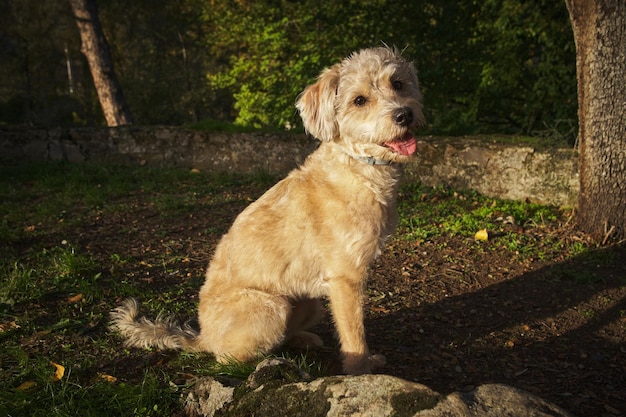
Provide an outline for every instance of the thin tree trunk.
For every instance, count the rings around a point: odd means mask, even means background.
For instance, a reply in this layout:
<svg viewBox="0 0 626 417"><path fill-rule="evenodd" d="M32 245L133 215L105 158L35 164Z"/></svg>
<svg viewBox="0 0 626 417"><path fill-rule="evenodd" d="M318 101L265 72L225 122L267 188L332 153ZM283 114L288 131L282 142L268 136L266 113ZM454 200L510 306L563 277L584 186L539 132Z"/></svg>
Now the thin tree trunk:
<svg viewBox="0 0 626 417"><path fill-rule="evenodd" d="M579 174L580 186L577 215L579 227L602 243L611 239L621 240L625 238L626 226L626 2L622 0L566 0L576 43L579 116Z"/></svg>
<svg viewBox="0 0 626 417"><path fill-rule="evenodd" d="M126 105L122 90L116 78L108 44L105 37L99 20L97 6L95 0L70 0L81 38L82 44L81 51L87 59L107 125L114 126L131 124L132 120L130 112Z"/></svg>

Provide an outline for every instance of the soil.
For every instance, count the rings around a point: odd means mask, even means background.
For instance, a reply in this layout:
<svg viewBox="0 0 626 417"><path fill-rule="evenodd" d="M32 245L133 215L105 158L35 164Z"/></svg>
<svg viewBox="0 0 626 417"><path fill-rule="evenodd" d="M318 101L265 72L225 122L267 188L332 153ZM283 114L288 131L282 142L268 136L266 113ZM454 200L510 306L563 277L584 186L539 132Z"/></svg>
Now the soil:
<svg viewBox="0 0 626 417"><path fill-rule="evenodd" d="M424 384L440 392L467 391L485 383L502 383L526 390L558 405L578 416L626 416L626 248L622 245L602 247L589 254L572 257L559 253L559 245L551 244L539 249L543 256L529 257L498 249L497 234L484 242L475 242L473 237L441 235L425 241L405 239L401 229L371 268L365 325L371 352L386 355L387 366L377 371ZM242 209L263 191L257 186L246 184L230 189L231 197L227 203L203 204L179 217L162 215L154 204L144 201L141 192L125 197L126 211L110 214L100 213L55 237L73 242L108 267L107 275L152 292L181 288L172 304L195 303L205 267L219 239ZM125 381L141 376L146 366L157 366L175 374L181 370L169 364L179 353L134 351L132 358L121 355L112 363L102 365L101 370ZM323 338L326 347L308 350L306 359L319 363L326 374L340 373L339 349L331 320L327 317L314 330ZM503 226L502 233L525 233L539 245L546 236L565 242L587 239L570 224L555 222L541 227ZM123 263L112 263L116 254L131 260ZM106 310L120 300L107 300ZM107 332L103 325L95 332Z"/></svg>

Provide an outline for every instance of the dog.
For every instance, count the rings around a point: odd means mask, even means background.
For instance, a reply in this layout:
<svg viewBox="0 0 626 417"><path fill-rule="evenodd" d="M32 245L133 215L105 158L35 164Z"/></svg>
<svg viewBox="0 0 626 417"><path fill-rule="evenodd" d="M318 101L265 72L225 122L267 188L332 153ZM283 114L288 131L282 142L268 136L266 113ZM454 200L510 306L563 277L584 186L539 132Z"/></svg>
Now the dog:
<svg viewBox="0 0 626 417"><path fill-rule="evenodd" d="M369 265L381 252L385 241L394 232L397 222L396 197L403 164L410 160L417 147L412 131L424 123L421 93L414 65L404 59L397 50L385 46L359 50L321 73L317 80L299 95L296 104L306 132L320 140L321 144L301 165L244 210L218 244L199 293L198 331L161 316L154 321L139 316L137 301L130 298L112 312L112 325L125 337L127 346L181 349L213 353L218 361L249 361L274 349L284 343L320 347L323 341L308 329L320 321L323 313L322 299L328 299L341 347L343 371L348 374L365 374L386 363L384 356L370 354L366 341L364 325L364 295Z"/></svg>

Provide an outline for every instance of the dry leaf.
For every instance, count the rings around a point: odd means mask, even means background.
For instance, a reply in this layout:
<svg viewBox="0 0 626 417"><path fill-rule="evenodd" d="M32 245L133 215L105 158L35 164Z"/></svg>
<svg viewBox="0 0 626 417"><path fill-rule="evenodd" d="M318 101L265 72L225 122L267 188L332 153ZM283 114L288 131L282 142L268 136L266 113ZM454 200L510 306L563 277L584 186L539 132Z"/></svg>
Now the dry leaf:
<svg viewBox="0 0 626 417"><path fill-rule="evenodd" d="M14 321L10 321L12 322L0 324L0 333L4 333L3 332L15 329L19 329L21 327Z"/></svg>
<svg viewBox="0 0 626 417"><path fill-rule="evenodd" d="M83 299L83 297L82 293L80 293L76 295L69 298L67 299L68 303L75 303Z"/></svg>
<svg viewBox="0 0 626 417"><path fill-rule="evenodd" d="M52 381L56 382L57 381L61 380L64 375L65 369L65 367L61 365L51 361L49 362L56 368L55 373L55 374L51 376Z"/></svg>
<svg viewBox="0 0 626 417"><path fill-rule="evenodd" d="M37 386L37 382L33 381L25 381L16 388L16 389L20 391L24 391L28 390Z"/></svg>
<svg viewBox="0 0 626 417"><path fill-rule="evenodd" d="M117 378L108 374L100 373L97 375L102 379L108 382L112 383L117 381Z"/></svg>
<svg viewBox="0 0 626 417"><path fill-rule="evenodd" d="M489 238L487 229L482 229L475 233L475 239L481 241L487 241L488 239Z"/></svg>

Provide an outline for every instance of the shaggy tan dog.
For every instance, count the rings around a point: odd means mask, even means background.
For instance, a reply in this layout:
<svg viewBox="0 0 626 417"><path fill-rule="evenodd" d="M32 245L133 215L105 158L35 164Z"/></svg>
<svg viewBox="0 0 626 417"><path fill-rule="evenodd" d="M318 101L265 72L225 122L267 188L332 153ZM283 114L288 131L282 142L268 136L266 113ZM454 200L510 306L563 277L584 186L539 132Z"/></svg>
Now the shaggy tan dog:
<svg viewBox="0 0 626 417"><path fill-rule="evenodd" d="M384 357L370 354L366 342L364 327L363 298L369 263L379 255L385 241L395 229L397 217L395 203L402 163L408 161L417 148L411 130L423 122L421 97L415 68L394 50L381 47L361 50L321 73L317 82L304 90L296 103L306 130L322 142L319 148L309 156L301 167L295 170L242 212L217 247L199 295L199 332L179 326L172 320L159 318L154 322L138 316L138 305L132 298L112 312L113 325L127 338L127 345L139 347L151 346L212 352L220 362L232 359L245 361L270 351L285 342L303 345L322 345L321 338L305 330L318 322L322 314L321 298L328 298L341 345L344 371L350 374L369 373L374 366L384 364Z"/></svg>

